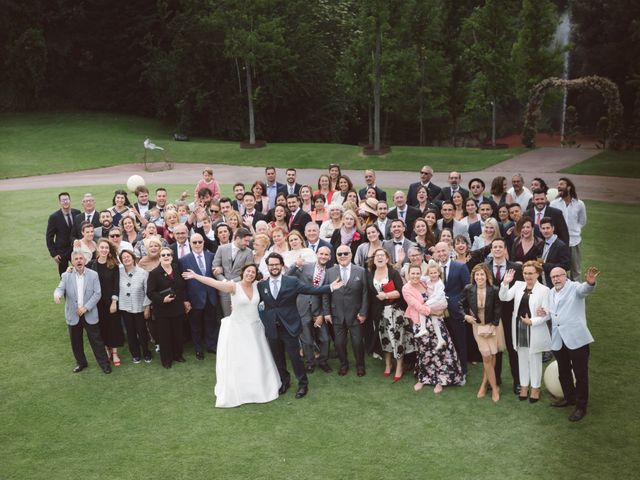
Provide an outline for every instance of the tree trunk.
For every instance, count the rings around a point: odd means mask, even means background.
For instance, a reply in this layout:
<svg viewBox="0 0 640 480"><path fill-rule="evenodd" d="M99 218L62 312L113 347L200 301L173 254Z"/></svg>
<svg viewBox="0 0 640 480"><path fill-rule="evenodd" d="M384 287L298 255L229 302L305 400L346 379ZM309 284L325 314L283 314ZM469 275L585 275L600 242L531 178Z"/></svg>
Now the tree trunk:
<svg viewBox="0 0 640 480"><path fill-rule="evenodd" d="M248 99L249 121L249 143L254 146L255 142L255 126L254 111L253 100L252 96L253 94L251 72L251 68L249 63L245 61L246 78L247 94Z"/></svg>
<svg viewBox="0 0 640 480"><path fill-rule="evenodd" d="M369 102L368 107L368 143L369 145L373 145L373 118L371 105Z"/></svg>
<svg viewBox="0 0 640 480"><path fill-rule="evenodd" d="M380 135L381 137L380 126L380 114L381 78L381 45L382 39L380 19L376 17L376 42L374 59L375 71L374 94L374 152L380 152L381 146Z"/></svg>
<svg viewBox="0 0 640 480"><path fill-rule="evenodd" d="M419 107L419 145L423 147L425 143L424 126L424 93L425 59L424 53L422 50L420 53L420 85L418 93Z"/></svg>

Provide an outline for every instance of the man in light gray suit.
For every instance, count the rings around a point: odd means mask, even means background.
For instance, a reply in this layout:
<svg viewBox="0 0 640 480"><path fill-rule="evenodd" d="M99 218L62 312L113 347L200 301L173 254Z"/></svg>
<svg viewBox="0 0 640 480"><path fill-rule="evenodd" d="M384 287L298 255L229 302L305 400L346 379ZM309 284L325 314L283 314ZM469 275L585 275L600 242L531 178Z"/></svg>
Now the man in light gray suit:
<svg viewBox="0 0 640 480"><path fill-rule="evenodd" d="M108 374L112 371L107 357L104 343L100 335L98 324L98 317L97 304L101 297L101 289L98 275L95 271L85 268L85 258L82 252L74 251L71 258L73 269L62 274L60 282L54 292L54 302L60 305L62 297L66 299L65 308L65 316L70 336L72 350L77 363L72 373L78 373L85 369L88 365L83 346L83 329L87 331L87 335L94 354L97 361L104 373Z"/></svg>
<svg viewBox="0 0 640 480"><path fill-rule="evenodd" d="M329 294L323 295L323 312L325 316L325 320L333 324L336 350L341 364L337 375L344 376L348 371L348 364L346 346L348 329L355 358L357 375L361 377L365 375L363 326L368 312L368 297L366 275L364 268L351 263L352 254L349 246L341 245L336 252L338 264L327 271L326 282L330 283L337 279L341 279L344 287Z"/></svg>
<svg viewBox="0 0 640 480"><path fill-rule="evenodd" d="M221 281L227 280L234 281L240 280L242 267L249 263L253 263L253 253L248 247L252 239L252 234L248 229L241 227L236 230L234 237L233 242L225 245L221 245L216 252L213 262L213 274L215 278ZM220 299L224 317L231 315L231 300L228 293L219 292Z"/></svg>
<svg viewBox="0 0 640 480"><path fill-rule="evenodd" d="M553 286L549 295L549 312L552 322L552 333L551 346L558 363L559 380L563 390L564 398L552 403L553 407L564 407L575 404L576 409L569 417L569 421L575 422L581 420L586 415L589 392L588 383L588 370L589 346L594 340L587 326L585 310L585 297L593 292L599 272L595 267L590 267L586 274L584 283L576 282L567 279L567 272L559 266L550 271L550 276ZM573 380L572 371L575 376L575 387ZM541 314L547 313L542 310Z"/></svg>
<svg viewBox="0 0 640 480"><path fill-rule="evenodd" d="M405 237L405 223L400 219L393 219L391 225L391 233L392 239L384 241L382 246L388 253L391 259L392 267L399 271L404 263L409 263L409 257L408 253L411 248L417 245Z"/></svg>
<svg viewBox="0 0 640 480"><path fill-rule="evenodd" d="M328 364L329 348L330 339L327 325L323 322L322 307L322 297L315 295L299 294L297 298L297 306L302 322L302 332L300 336L303 348L305 360L305 366L307 373L313 373L316 363L326 374L333 371ZM317 262L313 263L305 263L302 255L297 259L295 264L288 270L287 275L296 277L303 283L308 285L317 286L328 284L326 273L328 263L331 259L332 253L331 247L323 246L316 249ZM319 355L316 360L314 353L314 343L318 345Z"/></svg>

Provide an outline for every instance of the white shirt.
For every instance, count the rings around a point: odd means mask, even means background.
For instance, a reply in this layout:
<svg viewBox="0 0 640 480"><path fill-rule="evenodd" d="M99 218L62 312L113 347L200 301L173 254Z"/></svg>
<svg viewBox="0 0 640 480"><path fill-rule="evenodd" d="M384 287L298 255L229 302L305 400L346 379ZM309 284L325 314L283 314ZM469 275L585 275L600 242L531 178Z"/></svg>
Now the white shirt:
<svg viewBox="0 0 640 480"><path fill-rule="evenodd" d="M79 274L77 270L74 270L76 277L77 298L77 302L78 308L84 307L84 285L85 277L84 270L82 274Z"/></svg>
<svg viewBox="0 0 640 480"><path fill-rule="evenodd" d="M528 204L532 197L532 193L527 187L523 187L523 190L520 195L517 195L513 187L512 187L506 192L512 196L514 202L520 205L523 212L527 210Z"/></svg>
<svg viewBox="0 0 640 480"><path fill-rule="evenodd" d="M584 202L578 199L573 198L568 205L562 198L557 198L550 203L550 206L561 210L566 221L569 233L569 246L573 247L581 243L581 229L586 225L587 221L586 208Z"/></svg>
<svg viewBox="0 0 640 480"><path fill-rule="evenodd" d="M85 218L85 221L87 221L91 222L94 215L95 215L96 211L95 210L91 212L84 212L83 214Z"/></svg>

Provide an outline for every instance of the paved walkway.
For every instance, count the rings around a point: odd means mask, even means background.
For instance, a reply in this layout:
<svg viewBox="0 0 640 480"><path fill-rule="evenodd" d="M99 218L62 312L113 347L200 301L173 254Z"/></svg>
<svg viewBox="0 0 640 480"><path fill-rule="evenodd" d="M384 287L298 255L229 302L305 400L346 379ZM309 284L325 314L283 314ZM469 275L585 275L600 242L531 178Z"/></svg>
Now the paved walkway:
<svg viewBox="0 0 640 480"><path fill-rule="evenodd" d="M132 164L74 172L0 180L0 191L42 188L57 186L63 187L114 184L125 184L130 175L139 174L150 184L196 184L200 177L205 164L186 164L176 163L172 170L145 172L142 164ZM558 171L597 154L599 150L583 149L566 149L547 147L524 153L480 172L465 172L462 177L463 185L467 184L469 179L476 177L482 178L488 185L496 175L505 175L509 180L513 173L520 172L524 174L526 185L534 175L545 179L549 185L554 186L558 177L563 176ZM575 184L580 198L625 203L640 203L640 179L633 178L605 177L582 175L570 175ZM248 183L254 179L264 178L264 169L260 167L249 167L218 164L214 166L215 177L221 183L233 183L239 180ZM377 183L388 187L406 188L411 183L419 180L418 172L384 171L377 171ZM309 169L298 169L298 182L316 185L318 176L327 170ZM363 184L362 170L344 170L357 185ZM439 185L446 185L448 172L436 172L433 181Z"/></svg>

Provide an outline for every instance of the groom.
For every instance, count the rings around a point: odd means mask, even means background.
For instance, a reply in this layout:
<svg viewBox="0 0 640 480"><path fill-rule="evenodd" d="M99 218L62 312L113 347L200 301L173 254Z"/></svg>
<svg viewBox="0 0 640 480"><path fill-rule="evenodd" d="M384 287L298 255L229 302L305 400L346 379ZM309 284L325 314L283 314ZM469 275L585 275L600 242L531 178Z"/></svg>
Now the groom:
<svg viewBox="0 0 640 480"><path fill-rule="evenodd" d="M329 285L315 286L302 284L297 278L282 275L282 270L284 263L282 256L277 253L270 253L265 260L271 277L258 283L258 287L261 303L259 308L260 316L265 328L265 333L282 382L279 393L284 394L290 386L290 375L286 367L285 350L292 364L294 372L298 380L298 389L295 395L296 400L304 397L308 391L308 379L305 372L304 364L300 356L300 349L299 336L302 330L302 325L296 302L298 294L320 295L329 293L340 288L343 284L339 279Z"/></svg>

